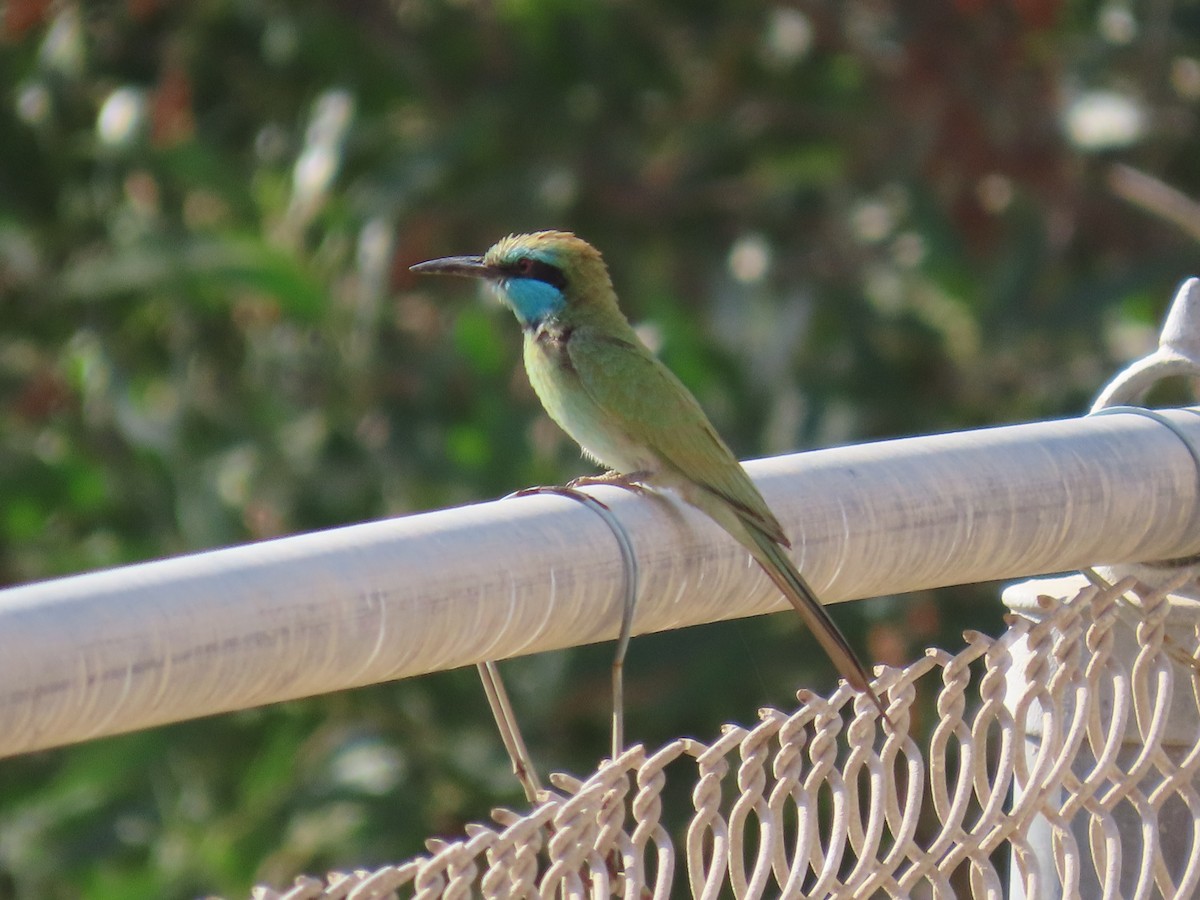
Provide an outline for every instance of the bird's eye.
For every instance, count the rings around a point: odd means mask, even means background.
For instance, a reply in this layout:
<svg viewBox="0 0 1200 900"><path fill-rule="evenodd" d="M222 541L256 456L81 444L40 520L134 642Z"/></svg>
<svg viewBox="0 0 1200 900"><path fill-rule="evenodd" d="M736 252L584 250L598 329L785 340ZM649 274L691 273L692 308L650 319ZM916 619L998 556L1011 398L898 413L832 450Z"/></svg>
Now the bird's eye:
<svg viewBox="0 0 1200 900"><path fill-rule="evenodd" d="M520 275L529 275L533 269L533 260L528 257L520 257L515 264L515 271Z"/></svg>

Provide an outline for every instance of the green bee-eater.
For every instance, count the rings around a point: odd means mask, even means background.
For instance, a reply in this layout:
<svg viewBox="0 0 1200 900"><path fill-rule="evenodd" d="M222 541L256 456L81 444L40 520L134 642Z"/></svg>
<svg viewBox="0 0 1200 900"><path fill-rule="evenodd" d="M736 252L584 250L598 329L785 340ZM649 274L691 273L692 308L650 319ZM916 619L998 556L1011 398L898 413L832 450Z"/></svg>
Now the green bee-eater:
<svg viewBox="0 0 1200 900"><path fill-rule="evenodd" d="M797 610L845 679L882 708L856 655L787 554L788 539L761 494L686 387L645 347L621 311L601 253L571 233L547 231L506 237L482 255L436 259L413 266L413 272L460 275L487 280L497 288L502 301L514 312L524 332L524 362L530 381L550 417L581 446L585 454L612 471L614 481L668 488L702 511L743 545Z"/></svg>

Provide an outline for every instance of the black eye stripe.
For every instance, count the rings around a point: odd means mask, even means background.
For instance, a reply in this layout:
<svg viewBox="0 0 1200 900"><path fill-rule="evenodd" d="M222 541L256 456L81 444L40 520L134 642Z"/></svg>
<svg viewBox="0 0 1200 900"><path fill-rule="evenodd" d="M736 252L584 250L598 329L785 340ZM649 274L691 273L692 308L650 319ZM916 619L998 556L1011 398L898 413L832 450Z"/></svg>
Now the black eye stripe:
<svg viewBox="0 0 1200 900"><path fill-rule="evenodd" d="M521 259L508 264L503 267L504 271L512 277L523 278L528 278L545 282L560 290L565 290L567 282L564 272L557 267L545 262L527 257Z"/></svg>

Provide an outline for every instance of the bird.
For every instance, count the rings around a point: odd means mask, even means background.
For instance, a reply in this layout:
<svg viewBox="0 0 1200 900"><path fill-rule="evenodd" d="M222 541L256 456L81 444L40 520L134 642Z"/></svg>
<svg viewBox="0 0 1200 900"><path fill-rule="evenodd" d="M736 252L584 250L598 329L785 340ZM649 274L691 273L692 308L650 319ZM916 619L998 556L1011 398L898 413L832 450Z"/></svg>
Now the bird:
<svg viewBox="0 0 1200 900"><path fill-rule="evenodd" d="M705 514L743 546L797 611L844 679L855 689L866 694L885 717L884 709L857 655L788 555L791 543L763 496L686 386L645 346L621 309L605 262L597 249L572 233L554 230L505 236L481 255L443 257L410 266L414 273L464 276L489 282L522 326L524 365L531 385L549 416L581 447L585 455L607 469L607 474L576 481L668 489Z"/></svg>

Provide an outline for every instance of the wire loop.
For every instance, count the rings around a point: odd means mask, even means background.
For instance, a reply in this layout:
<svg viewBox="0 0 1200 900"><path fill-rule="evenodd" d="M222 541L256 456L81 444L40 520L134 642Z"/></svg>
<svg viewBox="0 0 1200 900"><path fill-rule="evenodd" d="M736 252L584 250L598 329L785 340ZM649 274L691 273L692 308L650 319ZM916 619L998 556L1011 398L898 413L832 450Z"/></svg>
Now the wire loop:
<svg viewBox="0 0 1200 900"><path fill-rule="evenodd" d="M1166 427L1181 440L1196 466L1198 496L1200 496L1200 451L1186 431L1168 416L1158 411L1143 407L1123 405L1095 409L1088 413L1088 417L1121 414L1134 414L1150 419ZM1200 563L1200 552L1189 556L1142 563L1142 565L1154 568L1182 568Z"/></svg>

